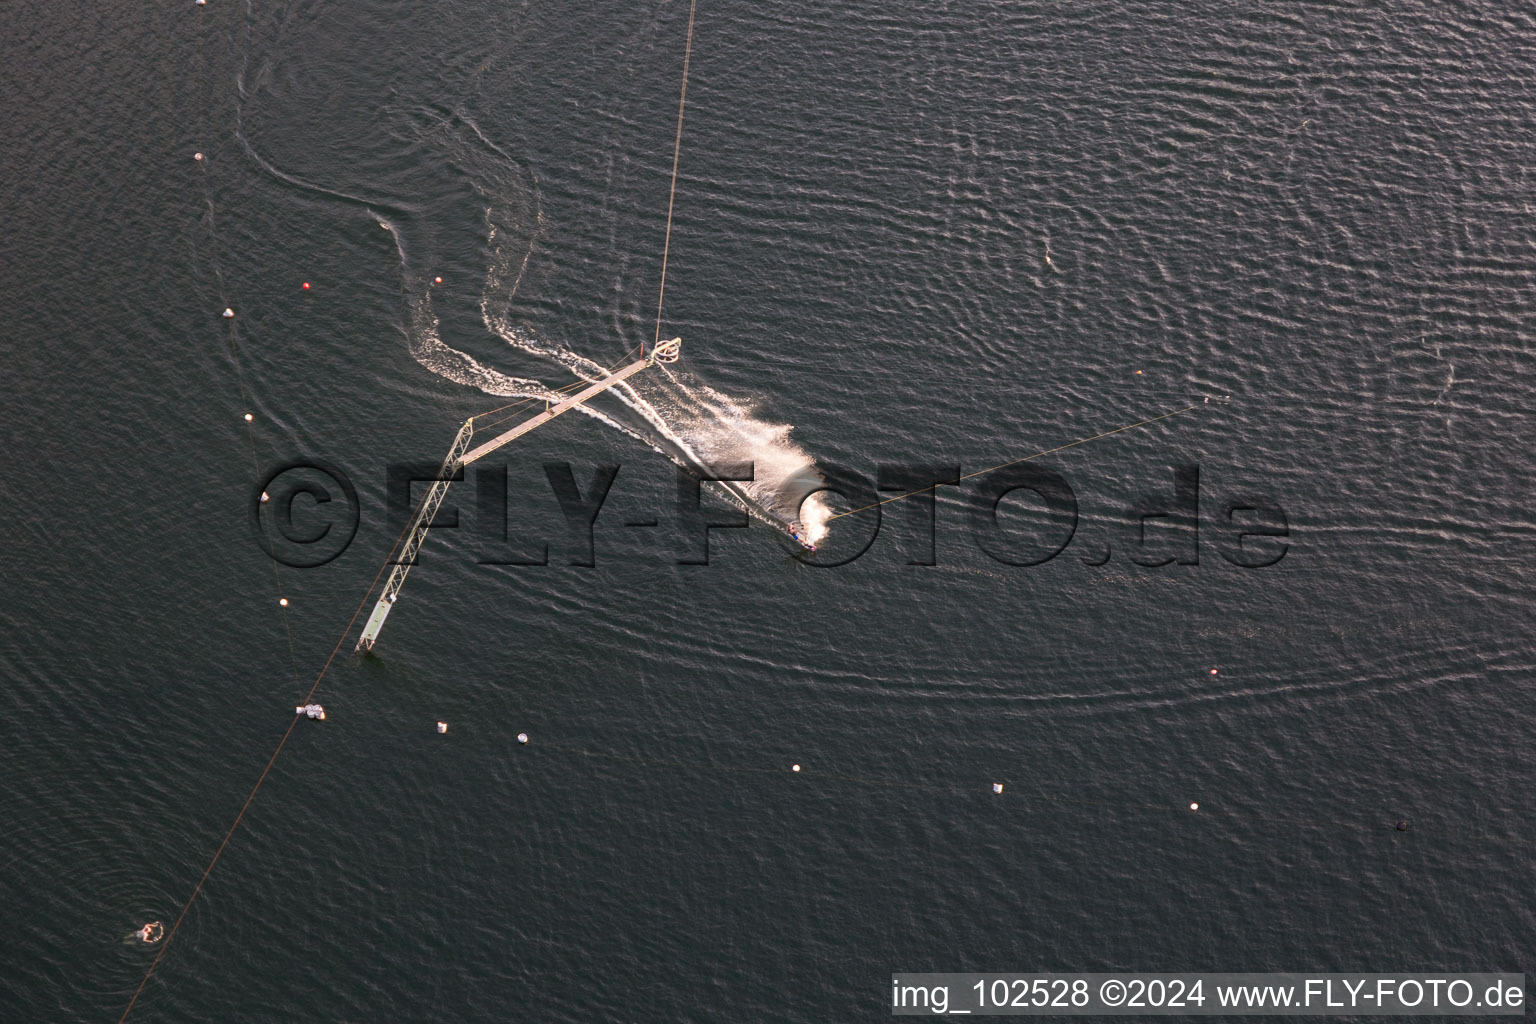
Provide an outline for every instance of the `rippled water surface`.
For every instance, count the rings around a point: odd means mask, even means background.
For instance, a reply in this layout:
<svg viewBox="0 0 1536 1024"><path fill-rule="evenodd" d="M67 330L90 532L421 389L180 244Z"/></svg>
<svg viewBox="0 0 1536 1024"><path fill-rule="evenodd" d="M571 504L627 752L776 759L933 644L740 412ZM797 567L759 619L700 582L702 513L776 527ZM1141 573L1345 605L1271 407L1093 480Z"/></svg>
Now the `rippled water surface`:
<svg viewBox="0 0 1536 1024"><path fill-rule="evenodd" d="M685 355L508 448L510 540L488 552L470 481L452 491L461 527L434 532L372 659L341 650L320 684L327 722L299 722L134 1008L131 1020L836 1021L883 1019L893 970L1526 970L1533 945L1532 431L1536 17L1509 3L908 3L810 6L699 4L662 328ZM391 546L385 467L438 460L463 418L595 374L653 336L687 5L330 2L86 5L21 0L0 8L3 188L3 585L0 590L1 1021L117 1020L155 953L126 939L147 919L175 920ZM1078 510L1070 545L1045 564L1013 567L980 551L969 518L978 480L940 488L931 536L918 498L882 506L878 540L836 569L801 564L783 540L791 481L920 466L977 471L1180 409L1179 414L1035 460L1069 482ZM251 487L273 466L319 459L352 479L362 500L357 540L324 567L274 569L249 527ZM677 464L755 462L760 478L731 495L705 488L711 515L751 513L749 530L714 530L709 566L690 565L675 513ZM597 465L620 465L582 568L541 465L562 460L585 490ZM1290 546L1274 566L1236 567L1228 509L1259 494L1286 512ZM1190 534L1153 522L1139 551L1131 508L1174 502L1174 466L1199 466L1198 564L1137 565L1194 550ZM1000 506L1004 553L1048 552L1037 502L1017 491ZM824 561L855 553L875 516L823 494Z"/></svg>

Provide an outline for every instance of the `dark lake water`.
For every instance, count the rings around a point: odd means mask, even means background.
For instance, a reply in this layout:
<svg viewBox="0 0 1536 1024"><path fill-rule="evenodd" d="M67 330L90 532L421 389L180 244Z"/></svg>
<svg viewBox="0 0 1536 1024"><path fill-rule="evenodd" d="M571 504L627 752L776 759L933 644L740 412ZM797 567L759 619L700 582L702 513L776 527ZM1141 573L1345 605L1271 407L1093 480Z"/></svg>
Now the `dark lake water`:
<svg viewBox="0 0 1536 1024"><path fill-rule="evenodd" d="M1501 2L805 4L699 5L662 330L684 337L683 359L507 448L509 541L488 550L471 480L450 493L461 526L434 531L372 658L352 654L356 625L320 684L327 722L299 722L131 1013L133 1021L843 1021L884 1019L891 971L1528 970L1536 927L1533 600L1536 266L1536 15ZM129 937L147 919L175 920L391 547L385 485L390 464L439 461L463 419L618 363L653 333L688 5L328 2L88 5L16 0L0 8L4 394L0 614L0 1021L116 1021L155 954ZM1076 531L1056 558L1018 567L984 553L973 532L979 477L940 487L930 534L922 498L887 504L869 551L838 568L797 561L781 533L794 511L775 482L805 471L900 486L903 466L972 473L1177 410L1179 415L1041 457L1075 499ZM282 463L321 460L357 486L362 522L350 547L320 568L273 565L249 525L252 487ZM677 508L677 463L755 463L748 528L713 531L709 565L692 565ZM584 494L597 465L621 465L593 532L594 567L581 567L542 464L568 461ZM1014 491L983 538L1012 561L1036 560L1063 539L1037 497ZM808 506L827 562L856 553L874 513L825 521L857 498ZM1175 508L1175 467L1198 467L1198 539L1182 515L1137 527L1138 510ZM1273 539L1232 539L1263 517L1232 506L1284 510L1284 558ZM707 515L741 514L715 485L705 486ZM337 512L299 501L305 528Z"/></svg>

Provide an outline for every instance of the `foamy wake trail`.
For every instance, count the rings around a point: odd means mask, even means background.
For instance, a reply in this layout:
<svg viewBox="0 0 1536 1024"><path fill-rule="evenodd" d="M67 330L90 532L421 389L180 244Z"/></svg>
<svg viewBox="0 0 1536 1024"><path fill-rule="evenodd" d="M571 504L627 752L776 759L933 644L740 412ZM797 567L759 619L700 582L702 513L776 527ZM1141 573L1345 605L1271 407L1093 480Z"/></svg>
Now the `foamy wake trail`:
<svg viewBox="0 0 1536 1024"><path fill-rule="evenodd" d="M811 456L791 438L792 426L762 419L751 403L699 383L678 366L657 365L613 389L613 394L644 421L645 427L633 426L586 404L579 411L633 438L688 469L750 462L754 468L754 480L722 485L740 507L752 515L781 529L797 519L804 524L810 542L817 543L825 536L832 513L824 492L799 500L823 482ZM480 304L484 325L518 352L544 360L584 380L597 380L613 369L539 337L534 331L509 319L507 312L528 261L533 245L510 242L493 209L487 209L488 249L492 256ZM499 397L557 398L553 390L537 380L505 374L442 342L427 287L414 288L408 283L410 353L422 366L448 379Z"/></svg>

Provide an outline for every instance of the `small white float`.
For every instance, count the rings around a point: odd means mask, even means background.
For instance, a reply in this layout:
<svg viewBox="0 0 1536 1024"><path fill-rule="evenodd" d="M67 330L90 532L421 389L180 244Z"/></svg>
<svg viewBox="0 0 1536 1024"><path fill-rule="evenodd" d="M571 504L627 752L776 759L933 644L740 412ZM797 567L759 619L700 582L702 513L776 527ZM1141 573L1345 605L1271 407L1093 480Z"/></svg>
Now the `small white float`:
<svg viewBox="0 0 1536 1024"><path fill-rule="evenodd" d="M323 705L316 703L312 703L301 706L295 708L295 715L303 714L309 718L323 721L327 717Z"/></svg>

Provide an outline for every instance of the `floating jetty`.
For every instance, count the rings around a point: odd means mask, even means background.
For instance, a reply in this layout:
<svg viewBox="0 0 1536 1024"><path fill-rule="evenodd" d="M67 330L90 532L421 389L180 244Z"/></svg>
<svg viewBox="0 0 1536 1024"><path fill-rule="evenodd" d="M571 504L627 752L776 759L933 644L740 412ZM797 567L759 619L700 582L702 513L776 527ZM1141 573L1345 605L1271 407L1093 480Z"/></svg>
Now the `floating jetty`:
<svg viewBox="0 0 1536 1024"><path fill-rule="evenodd" d="M456 474L464 467L601 394L656 363L675 363L680 356L681 338L673 338L655 346L652 352L614 372L508 430L471 449L475 417L466 420L459 430L409 529L384 588L360 635L355 649L365 652L372 650L437 513Z"/></svg>

